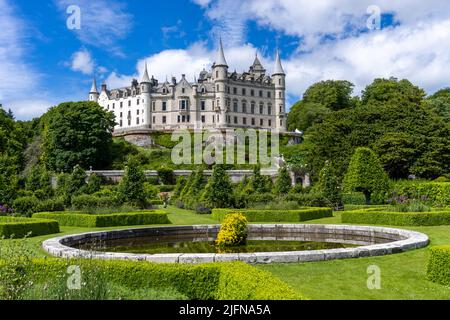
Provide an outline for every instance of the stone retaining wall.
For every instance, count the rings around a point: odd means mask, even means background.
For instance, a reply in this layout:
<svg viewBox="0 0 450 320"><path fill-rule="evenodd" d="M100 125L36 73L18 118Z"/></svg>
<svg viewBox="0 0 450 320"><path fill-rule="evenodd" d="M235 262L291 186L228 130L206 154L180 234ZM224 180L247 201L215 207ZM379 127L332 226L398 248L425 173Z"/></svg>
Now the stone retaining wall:
<svg viewBox="0 0 450 320"><path fill-rule="evenodd" d="M85 258L134 260L167 263L198 263L228 261L242 261L248 263L285 263L318 261L376 256L403 252L428 246L429 240L425 234L407 230L379 227L336 225L292 224L257 224L248 226L250 233L262 234L272 232L278 232L284 237L288 236L297 237L306 237L319 234L331 242L345 235L352 237L367 237L367 242L358 240L363 246L351 248L303 251L224 254L207 253L203 254L144 254L118 253L87 251L74 248L72 246L95 239L100 241L114 239L139 237L153 235L182 234L192 234L201 236L214 237L220 226L216 225L186 226L132 229L94 232L55 238L44 241L43 248L53 256L68 258ZM371 245L375 238L376 243Z"/></svg>

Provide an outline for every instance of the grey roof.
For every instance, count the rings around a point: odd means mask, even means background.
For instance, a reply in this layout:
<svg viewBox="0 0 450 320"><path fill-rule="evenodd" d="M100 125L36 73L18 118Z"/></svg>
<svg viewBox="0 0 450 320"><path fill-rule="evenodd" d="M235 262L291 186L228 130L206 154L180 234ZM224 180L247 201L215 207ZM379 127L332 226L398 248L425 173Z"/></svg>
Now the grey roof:
<svg viewBox="0 0 450 320"><path fill-rule="evenodd" d="M280 74L285 75L285 73L282 66L280 57L279 52L277 49L276 57L275 66L274 65L273 75Z"/></svg>
<svg viewBox="0 0 450 320"><path fill-rule="evenodd" d="M256 53L255 59L251 68L252 71L265 71L265 70L260 61L258 58L258 56Z"/></svg>
<svg viewBox="0 0 450 320"><path fill-rule="evenodd" d="M93 79L92 87L91 85L90 93L98 93L96 81L96 80L95 76Z"/></svg>
<svg viewBox="0 0 450 320"><path fill-rule="evenodd" d="M147 64L145 61L145 66L144 73L142 78L141 83L150 83L151 81L148 74L147 68Z"/></svg>
<svg viewBox="0 0 450 320"><path fill-rule="evenodd" d="M219 45L218 54L215 63L216 66L228 66L227 62L225 58L222 42L222 41L220 38Z"/></svg>

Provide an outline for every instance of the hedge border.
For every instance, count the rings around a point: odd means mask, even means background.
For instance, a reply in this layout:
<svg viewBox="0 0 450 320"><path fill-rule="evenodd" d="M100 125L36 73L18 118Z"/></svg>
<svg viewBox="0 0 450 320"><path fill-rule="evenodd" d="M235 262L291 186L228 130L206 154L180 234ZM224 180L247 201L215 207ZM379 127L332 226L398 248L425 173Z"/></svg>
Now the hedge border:
<svg viewBox="0 0 450 320"><path fill-rule="evenodd" d="M249 222L299 222L318 219L333 216L331 208L322 208L318 207L316 208L293 210L265 210L243 209L212 209L212 218L217 220L222 221L227 214L236 212L240 212L244 214Z"/></svg>
<svg viewBox="0 0 450 320"><path fill-rule="evenodd" d="M39 259L34 261L32 272L40 277L40 280L49 282L54 276L67 276L67 265L79 265L85 273L88 268L103 270L107 280L133 289L142 288L163 288L172 287L181 293L187 295L190 299L199 300L306 300L306 298L280 279L268 272L261 270L242 262L225 262L193 265L183 264L162 264L146 262L109 260L85 260Z"/></svg>
<svg viewBox="0 0 450 320"><path fill-rule="evenodd" d="M58 222L54 220L40 219L36 219L20 217L10 217L0 216L0 237L11 238L22 238L26 236L31 232L31 237L43 235L54 234L61 232L60 231Z"/></svg>
<svg viewBox="0 0 450 320"><path fill-rule="evenodd" d="M165 224L171 224L166 212L156 210L154 211L146 211L125 213L103 214L90 214L71 212L65 212L55 213L47 212L34 214L33 217L37 218L52 219L58 221L60 225L65 226L88 227L106 227L123 226L142 225Z"/></svg>
<svg viewBox="0 0 450 320"><path fill-rule="evenodd" d="M342 212L341 219L342 223L370 224L379 225L408 226L427 226L450 225L450 211L413 212L391 212L375 211L376 209L372 208L372 209L348 211Z"/></svg>
<svg viewBox="0 0 450 320"><path fill-rule="evenodd" d="M427 269L427 277L430 281L444 285L450 286L450 245L443 245L441 246L435 246L430 248L430 256L428 260Z"/></svg>

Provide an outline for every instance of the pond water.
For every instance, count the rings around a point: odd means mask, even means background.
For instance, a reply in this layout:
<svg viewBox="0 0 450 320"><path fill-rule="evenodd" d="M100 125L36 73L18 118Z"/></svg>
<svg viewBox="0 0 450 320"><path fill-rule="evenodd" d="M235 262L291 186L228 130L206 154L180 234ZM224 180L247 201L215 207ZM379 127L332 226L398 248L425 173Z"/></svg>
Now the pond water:
<svg viewBox="0 0 450 320"><path fill-rule="evenodd" d="M74 246L80 249L101 251L104 252L115 252L145 254L178 253L240 253L273 252L300 251L356 247L357 245L345 243L317 241L305 241L305 239L289 237L284 239L275 239L269 236L261 237L249 237L246 246L233 247L224 249L218 248L214 245L214 238L210 237L187 236L185 235L181 237L167 236L154 236L123 239L108 240L95 243L86 243Z"/></svg>

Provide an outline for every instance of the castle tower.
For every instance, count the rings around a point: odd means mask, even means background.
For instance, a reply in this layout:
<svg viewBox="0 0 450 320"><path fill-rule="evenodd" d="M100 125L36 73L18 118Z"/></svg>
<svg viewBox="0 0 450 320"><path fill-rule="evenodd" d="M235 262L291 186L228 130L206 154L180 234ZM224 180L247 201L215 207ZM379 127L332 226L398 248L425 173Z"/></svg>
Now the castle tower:
<svg viewBox="0 0 450 320"><path fill-rule="evenodd" d="M276 118L275 129L281 132L285 132L287 127L286 125L285 106L285 81L286 75L283 69L281 62L279 51L277 49L275 65L272 76L272 81L275 86L275 114Z"/></svg>
<svg viewBox="0 0 450 320"><path fill-rule="evenodd" d="M227 126L226 118L226 114L227 110L226 103L226 88L228 80L228 66L225 57L222 42L220 38L217 58L212 68L213 77L215 88L215 109L219 118L216 118L216 126L222 128Z"/></svg>
<svg viewBox="0 0 450 320"><path fill-rule="evenodd" d="M152 125L151 121L152 117L151 116L152 112L151 107L151 81L149 77L147 67L147 63L145 63L145 67L143 75L140 83L141 91L141 96L143 100L142 102L145 113L145 120L144 124L150 129Z"/></svg>
<svg viewBox="0 0 450 320"><path fill-rule="evenodd" d="M93 81L89 94L89 101L98 102L99 96L99 94L97 88L96 79L94 76Z"/></svg>

